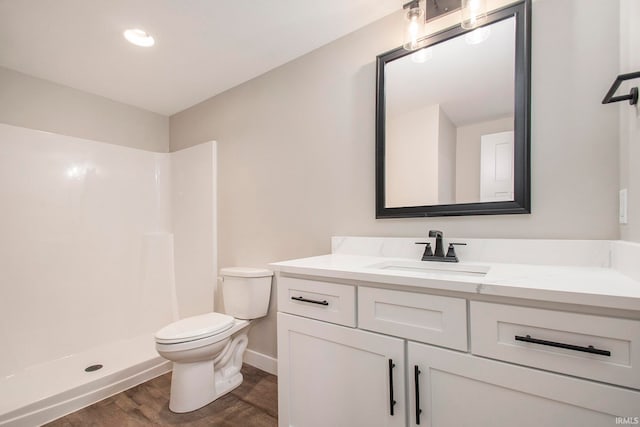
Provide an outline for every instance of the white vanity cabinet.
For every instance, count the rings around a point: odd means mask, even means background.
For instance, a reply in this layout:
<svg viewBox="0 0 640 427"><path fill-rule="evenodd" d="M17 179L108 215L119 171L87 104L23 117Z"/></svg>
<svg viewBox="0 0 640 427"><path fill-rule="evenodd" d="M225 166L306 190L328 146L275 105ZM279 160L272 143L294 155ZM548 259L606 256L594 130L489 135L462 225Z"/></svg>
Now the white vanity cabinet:
<svg viewBox="0 0 640 427"><path fill-rule="evenodd" d="M616 425L616 416L637 416L640 411L640 393L627 389L496 361L409 341L407 350L408 358L407 367L409 379L410 426L448 427L505 427L509 426L528 427L596 427Z"/></svg>
<svg viewBox="0 0 640 427"><path fill-rule="evenodd" d="M633 421L640 413L640 321L551 310L474 300L474 295L461 293L452 296L432 295L428 289L405 291L395 286L334 283L316 278L308 279L279 275L278 349L279 425L300 427L329 426L363 427L378 426L560 427L616 425L616 416ZM533 337L547 343L517 340L516 336ZM569 344L563 349L549 343ZM300 296L317 302L300 301Z"/></svg>
<svg viewBox="0 0 640 427"><path fill-rule="evenodd" d="M472 354L589 379L636 389L640 389L640 321L551 310L475 301L470 301Z"/></svg>
<svg viewBox="0 0 640 427"><path fill-rule="evenodd" d="M404 354L404 340L278 312L278 401L280 426L321 427L391 426L398 427L406 425L405 377Z"/></svg>

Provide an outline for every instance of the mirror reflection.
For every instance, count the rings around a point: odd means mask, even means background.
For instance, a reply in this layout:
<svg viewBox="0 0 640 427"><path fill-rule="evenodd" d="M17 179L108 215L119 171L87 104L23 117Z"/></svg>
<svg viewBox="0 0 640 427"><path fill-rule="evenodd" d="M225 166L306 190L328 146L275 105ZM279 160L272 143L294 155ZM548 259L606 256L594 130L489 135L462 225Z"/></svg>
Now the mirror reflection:
<svg viewBox="0 0 640 427"><path fill-rule="evenodd" d="M503 201L514 201L514 131L516 18L511 17L401 57L385 64L385 162L384 179L385 197L384 206L388 208L433 205Z"/></svg>

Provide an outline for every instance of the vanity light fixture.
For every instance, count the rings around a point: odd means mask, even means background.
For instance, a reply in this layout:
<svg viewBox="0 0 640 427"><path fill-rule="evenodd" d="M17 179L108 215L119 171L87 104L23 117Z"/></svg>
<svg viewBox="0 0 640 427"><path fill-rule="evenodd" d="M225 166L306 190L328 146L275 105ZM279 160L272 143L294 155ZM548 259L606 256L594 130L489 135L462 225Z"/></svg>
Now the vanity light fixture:
<svg viewBox="0 0 640 427"><path fill-rule="evenodd" d="M486 0L411 0L403 5L405 24L404 28L403 47L405 50L412 51L424 47L425 41L425 23L436 18L460 9L462 18L461 23L462 28L467 29L473 29L483 24L487 16Z"/></svg>
<svg viewBox="0 0 640 427"><path fill-rule="evenodd" d="M461 0L461 12L462 16L461 25L463 29L472 29L477 27L485 22L487 17L487 11L486 0Z"/></svg>
<svg viewBox="0 0 640 427"><path fill-rule="evenodd" d="M425 33L424 29L425 25L425 11L422 6L423 0L413 0L403 5L405 11L404 15L406 22L404 34L403 49L410 51L416 50L421 47L420 40L424 38Z"/></svg>
<svg viewBox="0 0 640 427"><path fill-rule="evenodd" d="M144 31L140 29L127 29L123 34L127 41L137 46L144 47L149 47L154 46L155 42L154 38Z"/></svg>

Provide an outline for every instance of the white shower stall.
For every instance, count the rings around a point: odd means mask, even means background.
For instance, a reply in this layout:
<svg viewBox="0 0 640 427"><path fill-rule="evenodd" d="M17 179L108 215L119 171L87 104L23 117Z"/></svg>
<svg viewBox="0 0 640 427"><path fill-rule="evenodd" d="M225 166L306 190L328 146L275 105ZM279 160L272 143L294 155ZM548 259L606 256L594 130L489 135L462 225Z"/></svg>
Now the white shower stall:
<svg viewBox="0 0 640 427"><path fill-rule="evenodd" d="M0 425L34 425L48 421L168 371L171 366L155 352L153 334L156 330L178 318L212 311L216 281L216 220L215 143L209 142L174 153L158 153L0 124L0 343ZM100 365L101 369L85 372L86 368Z"/></svg>

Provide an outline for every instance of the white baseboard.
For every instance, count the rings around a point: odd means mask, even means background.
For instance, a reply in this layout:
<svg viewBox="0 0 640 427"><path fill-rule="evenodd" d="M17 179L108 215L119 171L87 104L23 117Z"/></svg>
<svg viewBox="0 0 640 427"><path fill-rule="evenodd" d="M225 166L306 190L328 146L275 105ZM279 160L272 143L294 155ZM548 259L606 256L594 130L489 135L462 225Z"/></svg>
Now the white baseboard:
<svg viewBox="0 0 640 427"><path fill-rule="evenodd" d="M274 375L277 375L277 359L267 355L248 349L244 352L243 362L250 365Z"/></svg>

